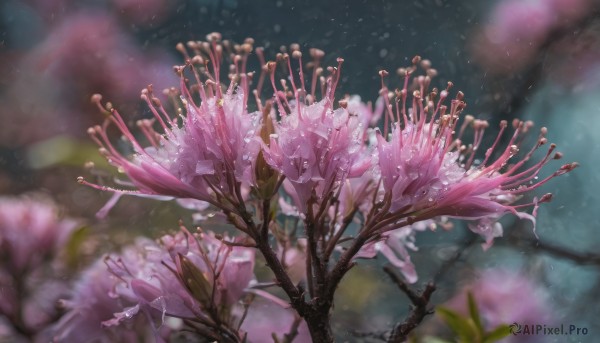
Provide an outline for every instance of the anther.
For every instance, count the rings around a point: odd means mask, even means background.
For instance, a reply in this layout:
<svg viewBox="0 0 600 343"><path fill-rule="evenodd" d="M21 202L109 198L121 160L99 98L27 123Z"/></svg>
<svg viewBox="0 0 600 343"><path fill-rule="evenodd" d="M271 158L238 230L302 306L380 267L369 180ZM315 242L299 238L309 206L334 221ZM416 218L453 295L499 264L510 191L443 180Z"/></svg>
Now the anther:
<svg viewBox="0 0 600 343"><path fill-rule="evenodd" d="M91 98L91 102L94 103L99 103L102 99L102 95L97 93L95 94L93 94Z"/></svg>

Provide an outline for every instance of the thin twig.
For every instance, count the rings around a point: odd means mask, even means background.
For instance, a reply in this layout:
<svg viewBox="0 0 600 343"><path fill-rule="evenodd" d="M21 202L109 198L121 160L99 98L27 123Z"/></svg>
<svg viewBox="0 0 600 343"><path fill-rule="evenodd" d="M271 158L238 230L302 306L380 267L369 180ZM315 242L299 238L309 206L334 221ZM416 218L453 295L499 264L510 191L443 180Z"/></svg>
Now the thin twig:
<svg viewBox="0 0 600 343"><path fill-rule="evenodd" d="M428 283L423 291L419 294L408 287L404 281L400 278L392 267L388 266L384 266L384 270L390 277L402 292L404 292L411 301L413 306L409 315L403 322L397 324L392 331L390 336L387 341L389 343L399 343L404 342L407 338L408 334L420 324L426 316L435 312L431 309L428 309L429 302L432 294L435 291L436 287L433 283Z"/></svg>
<svg viewBox="0 0 600 343"><path fill-rule="evenodd" d="M593 265L600 266L600 255L589 252L581 252L569 249L543 240L521 237L518 235L512 235L506 242L516 248L529 248L543 252L556 257L566 259L580 265Z"/></svg>

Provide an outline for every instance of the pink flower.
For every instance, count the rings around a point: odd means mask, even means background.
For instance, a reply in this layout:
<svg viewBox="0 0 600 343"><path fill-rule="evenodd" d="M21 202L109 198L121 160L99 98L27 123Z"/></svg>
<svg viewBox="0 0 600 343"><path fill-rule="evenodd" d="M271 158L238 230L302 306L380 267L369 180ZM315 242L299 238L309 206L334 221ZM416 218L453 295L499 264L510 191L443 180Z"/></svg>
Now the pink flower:
<svg viewBox="0 0 600 343"><path fill-rule="evenodd" d="M542 324L551 325L556 320L555 311L549 303L550 299L548 294L536 282L524 275L514 271L498 269L490 269L482 272L477 279L463 286L460 293L443 305L468 317L467 298L467 291L472 293L476 303L485 329L489 331L503 324L509 325L516 322L521 325ZM520 336L516 337L512 336L507 338L506 342L522 342L524 337Z"/></svg>
<svg viewBox="0 0 600 343"><path fill-rule="evenodd" d="M376 257L378 253L382 254L390 264L399 269L408 283L415 283L418 279L416 269L410 258L409 250L417 251L418 249L415 243L415 236L416 232L428 229L435 229L436 223L431 220L426 220L407 226L383 233L382 239L365 244L355 256L355 258L365 258L370 259Z"/></svg>
<svg viewBox="0 0 600 343"><path fill-rule="evenodd" d="M150 328L150 324L142 317L130 320L127 325L111 328L104 328L100 323L111 319L115 313L122 311L126 306L135 306L135 299L123 296L115 292L119 281L108 269L103 260L99 260L82 273L79 280L75 283L69 300L61 302L67 311L52 329L53 342L112 342L116 339L123 341L140 339ZM128 316L133 319L133 314Z"/></svg>
<svg viewBox="0 0 600 343"><path fill-rule="evenodd" d="M168 325L164 325L166 316L177 318L226 321L233 327L239 317L241 307L238 303L254 276L254 249L228 246L223 240L233 242L229 237L218 239L212 233L192 235L185 230L175 234L162 237L159 244L147 239L138 239L135 244L127 247L119 255L109 255L86 270L76 285L71 298L64 302L68 312L53 330L58 341L80 341L93 339L110 342L110 337L138 337L146 331L152 331L159 342L169 331Z"/></svg>
<svg viewBox="0 0 600 343"><path fill-rule="evenodd" d="M536 144L518 160L514 157L523 147L523 137L534 125L530 122L513 121L514 132L506 147L500 148L499 142L508 125L504 120L500 125L500 131L494 143L479 160L478 151L483 148L481 144L485 130L488 126L487 122L466 116L461 126L457 127L464 104L461 91L452 102L449 109L443 104L448 95L449 88L440 92L434 90L428 94L429 77L419 76L415 81L417 89L413 93L411 109L397 107L397 112L388 114L397 120L388 139L378 133L377 152L383 188L390 202L389 212L397 214L398 218L409 218L410 223L442 216L477 221L470 228L486 238L485 249L492 244L493 238L502 235L496 220L505 214L510 213L520 218L530 220L535 224L535 215L538 204L549 201L552 197L548 194L530 203L515 204L523 195L539 187L551 179L574 169L578 165L574 163L564 165L551 175L533 184L543 166L553 159L561 159L561 153L554 153L555 145L551 144L545 156L539 161L530 166L525 166L536 150L547 143L545 127L541 129ZM460 138L470 126L473 130L473 142L466 146ZM397 100L402 104L406 103L408 90L406 86L411 73L407 73L407 81ZM520 211L527 207L534 207L533 215Z"/></svg>
<svg viewBox="0 0 600 343"><path fill-rule="evenodd" d="M314 103L314 93L307 97L301 73L302 87L296 88L290 66L290 77L294 89L295 99L288 102L285 96L276 95L281 120L277 125L276 134L271 135L269 145L264 147L264 154L266 162L283 175L291 182L297 195L297 206L303 213L314 190L317 200L321 200L332 192L336 191L347 178L360 177L370 166L370 160L366 154L363 138L365 128L357 116L351 116L345 104L334 110L334 96L339 77L342 60L338 59L338 67L328 79L324 98ZM276 89L273 74L276 63L272 62L268 64L274 89ZM299 51L294 51L293 56L299 59L301 55ZM322 54L313 50L314 57Z"/></svg>
<svg viewBox="0 0 600 343"><path fill-rule="evenodd" d="M116 313L115 318L103 321L106 326L117 326L140 311L145 312L164 321L165 316L181 318L205 318L216 315L210 311L222 311L228 313L237 306L246 289L254 278L254 249L228 246L224 241L234 242L228 236L218 240L212 233L201 233L193 235L185 230L175 234L162 237L160 245L146 240L141 240L133 247L124 251L120 256L111 256L106 260L110 270L122 283L117 284L115 292L121 296L131 300L135 304ZM225 320L221 313L218 320ZM233 314L230 320L238 320Z"/></svg>
<svg viewBox="0 0 600 343"><path fill-rule="evenodd" d="M581 18L591 6L593 2L586 0L504 0L499 2L492 11L489 22L482 29L480 34L475 34L472 46L475 57L487 68L493 72L503 72L521 68L531 61L539 48L546 41L553 30L570 25L575 21Z"/></svg>
<svg viewBox="0 0 600 343"><path fill-rule="evenodd" d="M48 257L54 258L60 251L77 225L75 221L70 219L61 219L58 214L58 209L48 201L37 201L27 197L17 198L0 197L0 253L8 263L2 267L17 275L33 269L44 263Z"/></svg>
<svg viewBox="0 0 600 343"><path fill-rule="evenodd" d="M56 302L67 293L68 286L64 280L64 274L60 268L65 266L59 258L77 224L75 220L60 217L56 206L47 200L35 200L31 197L12 198L0 196L0 317L3 317L23 334L34 335L38 333L46 326L55 321L59 313Z"/></svg>
<svg viewBox="0 0 600 343"><path fill-rule="evenodd" d="M113 107L107 106L111 113L110 119L102 126L97 126L89 129L90 136L101 146L101 151L111 163L127 174L138 194L161 195L202 200L219 206L214 196L229 199L230 204L241 202L240 183L253 184L253 164L260 149L259 129L261 117L260 112L247 113L248 83L245 69L246 57L252 48L250 44L244 45L243 56L236 55L236 65L240 68L226 91L222 91L219 82L222 46L218 44L219 36L213 34L208 36L211 43L192 42L188 44L194 50L200 49L210 56L213 72L209 71L208 64L199 54L190 59L182 44L178 47L188 58L189 65L198 84L194 86L201 103L196 103L184 76L185 67L176 67L181 79L181 103L185 110L182 127L177 126L177 115L170 115L153 93L152 86L144 89L141 96L147 103L155 118L151 120L140 120L137 124L151 146L144 148L128 127L122 116ZM132 160L125 157L115 148L107 133L108 123L115 124L127 140L131 142L135 152ZM152 128L155 121L161 126L164 132L161 136ZM172 88L168 93L177 104L178 93ZM100 95L94 95L92 99L102 109ZM104 189L105 187L93 185L80 178L80 182ZM202 81L201 75L206 75L207 80ZM234 82L240 80L239 86Z"/></svg>
<svg viewBox="0 0 600 343"><path fill-rule="evenodd" d="M248 333L248 342L254 343L273 342L273 333L281 340L283 336L291 332L295 321L298 320L298 334L293 341L298 343L310 342L310 335L306 323L296 317L297 315L293 309L284 308L268 300L257 297L250 306L247 316L241 328Z"/></svg>

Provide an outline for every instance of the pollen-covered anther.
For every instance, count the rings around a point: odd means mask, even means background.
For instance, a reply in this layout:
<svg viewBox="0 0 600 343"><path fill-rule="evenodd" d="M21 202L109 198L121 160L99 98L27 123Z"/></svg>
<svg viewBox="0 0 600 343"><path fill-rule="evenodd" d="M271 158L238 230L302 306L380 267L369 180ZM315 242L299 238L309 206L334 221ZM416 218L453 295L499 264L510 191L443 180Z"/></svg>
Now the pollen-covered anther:
<svg viewBox="0 0 600 343"><path fill-rule="evenodd" d="M577 162L572 162L572 163L564 165L561 168L561 170L565 170L565 172L569 172L578 167L579 165L579 163Z"/></svg>
<svg viewBox="0 0 600 343"><path fill-rule="evenodd" d="M513 144L513 145L510 146L510 154L513 155L517 154L519 150L518 146Z"/></svg>
<svg viewBox="0 0 600 343"><path fill-rule="evenodd" d="M338 101L339 106L342 108L346 109L348 104L348 101L346 99L342 99Z"/></svg>
<svg viewBox="0 0 600 343"><path fill-rule="evenodd" d="M553 157L554 160L558 160L562 158L563 156L564 155L560 152L556 152Z"/></svg>
<svg viewBox="0 0 600 343"><path fill-rule="evenodd" d="M474 120L473 121L473 128L476 130L484 129L489 127L489 123L485 120L482 120L476 119Z"/></svg>
<svg viewBox="0 0 600 343"><path fill-rule="evenodd" d="M184 76L183 75L183 73L184 67L176 65L177 66L173 66L173 71L180 77Z"/></svg>
<svg viewBox="0 0 600 343"><path fill-rule="evenodd" d="M210 42L217 42L221 41L222 36L221 35L221 34L217 32L214 32L207 34L206 39Z"/></svg>
<svg viewBox="0 0 600 343"><path fill-rule="evenodd" d="M268 61L265 65L266 71L268 71L270 73L274 73L276 66L276 62L272 61Z"/></svg>
<svg viewBox="0 0 600 343"><path fill-rule="evenodd" d="M298 50L293 50L292 52L292 56L294 59L298 59L302 57L302 53Z"/></svg>
<svg viewBox="0 0 600 343"><path fill-rule="evenodd" d="M92 136L96 134L96 129L93 127L89 127L87 130L88 135L91 135Z"/></svg>
<svg viewBox="0 0 600 343"><path fill-rule="evenodd" d="M204 65L204 60L201 56L197 55L195 55L195 56L191 58L191 64L196 65Z"/></svg>
<svg viewBox="0 0 600 343"><path fill-rule="evenodd" d="M534 122L529 120L524 122L523 132L527 132L532 128L535 126Z"/></svg>
<svg viewBox="0 0 600 343"><path fill-rule="evenodd" d="M85 180L83 176L79 176L77 177L77 181L79 184L83 184L85 181Z"/></svg>
<svg viewBox="0 0 600 343"><path fill-rule="evenodd" d="M514 120L513 118L512 125L513 129L519 129L522 125L522 121L516 118Z"/></svg>
<svg viewBox="0 0 600 343"><path fill-rule="evenodd" d="M189 48L194 50L198 49L198 45L197 42L193 41L190 41L186 42L187 47L189 47ZM177 49L177 46L176 47L176 48L178 51L179 49ZM178 45L181 44L180 42Z"/></svg>
<svg viewBox="0 0 600 343"><path fill-rule="evenodd" d="M100 147L98 150L101 155L105 157L107 157L109 154L108 150L106 148Z"/></svg>
<svg viewBox="0 0 600 343"><path fill-rule="evenodd" d="M310 55L315 59L321 59L325 55L324 51L316 48L311 48L309 51Z"/></svg>
<svg viewBox="0 0 600 343"><path fill-rule="evenodd" d="M100 102L102 99L102 95L97 93L91 96L91 102L94 103L100 103Z"/></svg>
<svg viewBox="0 0 600 343"><path fill-rule="evenodd" d="M541 203L546 203L551 202L551 201L553 197L552 193L546 193L538 200L538 204Z"/></svg>
<svg viewBox="0 0 600 343"><path fill-rule="evenodd" d="M253 49L253 45L248 43L245 43L241 45L241 52L247 54L251 53Z"/></svg>
<svg viewBox="0 0 600 343"><path fill-rule="evenodd" d="M176 44L176 50L181 53L185 55L187 52L183 43L180 42ZM188 41L188 47L190 44L189 43Z"/></svg>
<svg viewBox="0 0 600 343"><path fill-rule="evenodd" d="M413 57L412 62L413 65L416 65L421 61L421 57L419 55L415 55L417 56Z"/></svg>

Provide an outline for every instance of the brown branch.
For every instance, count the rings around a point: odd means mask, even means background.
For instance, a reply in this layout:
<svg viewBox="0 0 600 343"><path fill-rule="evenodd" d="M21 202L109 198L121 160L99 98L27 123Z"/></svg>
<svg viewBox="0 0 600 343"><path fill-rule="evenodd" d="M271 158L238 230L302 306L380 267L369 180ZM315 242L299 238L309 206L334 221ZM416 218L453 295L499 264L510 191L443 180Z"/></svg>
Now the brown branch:
<svg viewBox="0 0 600 343"><path fill-rule="evenodd" d="M580 265L591 265L600 266L600 255L589 252L580 252L573 250L551 243L542 240L523 237L517 234L512 234L507 241L507 242L515 248L528 248L540 251L556 257L569 260Z"/></svg>
<svg viewBox="0 0 600 343"><path fill-rule="evenodd" d="M384 266L384 270L390 277L402 292L404 292L410 300L413 306L409 315L403 322L397 324L392 331L390 336L387 341L389 343L399 343L404 342L407 338L408 334L420 324L426 316L433 313L433 310L427 308L432 294L435 291L436 287L433 283L428 283L425 288L420 294L410 289L392 267L388 266Z"/></svg>

